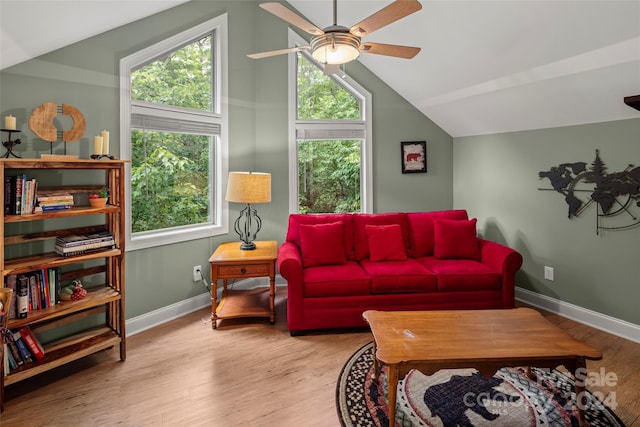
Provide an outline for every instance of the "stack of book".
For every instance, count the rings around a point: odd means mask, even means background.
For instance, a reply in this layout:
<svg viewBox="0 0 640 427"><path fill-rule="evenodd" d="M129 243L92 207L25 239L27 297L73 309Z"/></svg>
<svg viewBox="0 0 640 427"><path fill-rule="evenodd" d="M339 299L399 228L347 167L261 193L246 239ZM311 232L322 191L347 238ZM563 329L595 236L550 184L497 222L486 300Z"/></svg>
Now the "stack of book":
<svg viewBox="0 0 640 427"><path fill-rule="evenodd" d="M66 257L68 256L79 255L91 252L114 248L115 246L115 242L112 234L106 231L96 233L83 235L73 235L56 238L55 250L57 254Z"/></svg>
<svg viewBox="0 0 640 427"><path fill-rule="evenodd" d="M29 327L25 326L17 330L12 331L12 337L5 346L6 350L6 358L4 359L5 367L5 375L10 372L22 366L44 358L45 350L39 340Z"/></svg>
<svg viewBox="0 0 640 427"><path fill-rule="evenodd" d="M42 195L38 194L37 199L38 205L42 210L43 212L61 210L73 208L74 204L73 196L69 193L65 192L60 193L50 193Z"/></svg>

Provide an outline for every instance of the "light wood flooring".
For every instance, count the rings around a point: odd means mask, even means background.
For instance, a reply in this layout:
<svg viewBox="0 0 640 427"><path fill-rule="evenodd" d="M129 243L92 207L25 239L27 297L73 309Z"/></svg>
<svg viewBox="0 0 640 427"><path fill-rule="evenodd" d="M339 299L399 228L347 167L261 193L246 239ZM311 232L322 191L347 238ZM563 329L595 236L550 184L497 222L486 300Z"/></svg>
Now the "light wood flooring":
<svg viewBox="0 0 640 427"><path fill-rule="evenodd" d="M276 325L261 319L225 320L215 332L208 321L208 309L201 310L129 338L127 360L119 363L117 349L108 350L8 387L4 413L0 417L1 426L155 426L326 427L339 426L335 405L336 380L344 363L355 350L372 339L366 330L315 333L291 338L286 328L286 290L278 289ZM602 368L617 375L617 384L612 387L589 387L589 391L601 391L606 397L615 392L616 412L628 426L640 426L640 345L546 312L547 317L577 338L601 349L605 355L602 361L588 361L588 370L597 372Z"/></svg>

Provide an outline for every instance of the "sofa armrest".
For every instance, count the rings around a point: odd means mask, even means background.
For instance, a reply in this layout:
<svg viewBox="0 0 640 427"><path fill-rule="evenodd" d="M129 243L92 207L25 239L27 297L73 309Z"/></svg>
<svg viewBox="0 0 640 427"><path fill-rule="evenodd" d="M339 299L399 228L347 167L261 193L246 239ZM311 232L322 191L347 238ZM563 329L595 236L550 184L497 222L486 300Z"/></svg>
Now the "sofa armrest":
<svg viewBox="0 0 640 427"><path fill-rule="evenodd" d="M300 250L297 245L291 242L284 242L279 249L277 264L281 276L287 280L287 322L289 330L292 335L296 334L298 329L302 329L304 313L304 306L303 302L304 294L303 269Z"/></svg>
<svg viewBox="0 0 640 427"><path fill-rule="evenodd" d="M522 255L515 250L511 248L501 244L483 239L479 239L479 243L481 255L481 262L490 266L497 271L501 273L502 280L503 302L504 308L513 308L515 303L515 275L522 265L523 261Z"/></svg>
<svg viewBox="0 0 640 427"><path fill-rule="evenodd" d="M302 282L302 264L300 251L294 243L290 242L284 242L280 247L278 253L277 265L281 275L288 281L298 282Z"/></svg>

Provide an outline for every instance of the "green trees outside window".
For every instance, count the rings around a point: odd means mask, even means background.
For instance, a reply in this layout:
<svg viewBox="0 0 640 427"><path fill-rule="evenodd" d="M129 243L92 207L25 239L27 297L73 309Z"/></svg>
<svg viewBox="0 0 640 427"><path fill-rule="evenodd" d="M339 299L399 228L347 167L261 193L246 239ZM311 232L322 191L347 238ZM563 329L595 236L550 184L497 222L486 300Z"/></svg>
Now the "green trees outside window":
<svg viewBox="0 0 640 427"><path fill-rule="evenodd" d="M210 186L212 158L211 144L217 143L216 135L203 134L193 131L189 118L185 119L184 113L192 113L196 110L210 112L212 108L213 91L212 80L212 35L210 34L141 67L131 73L131 99L144 106L150 104L166 106L169 118L161 117L141 118L132 125L131 138L131 218L132 232L143 232L204 223L210 221L212 216Z"/></svg>
<svg viewBox="0 0 640 427"><path fill-rule="evenodd" d="M362 144L360 139L322 139L310 137L297 139L298 180L298 213L356 212L361 212L361 156ZM297 121L310 123L317 121L326 126L328 136L333 123L340 121L362 121L361 105L359 100L320 69L302 54L298 54L297 83Z"/></svg>

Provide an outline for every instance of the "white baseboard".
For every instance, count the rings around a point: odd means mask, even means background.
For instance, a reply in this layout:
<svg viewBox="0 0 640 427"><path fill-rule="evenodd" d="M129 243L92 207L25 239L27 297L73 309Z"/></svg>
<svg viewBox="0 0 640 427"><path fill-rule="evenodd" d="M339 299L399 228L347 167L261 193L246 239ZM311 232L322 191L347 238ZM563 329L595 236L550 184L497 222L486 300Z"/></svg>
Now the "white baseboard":
<svg viewBox="0 0 640 427"><path fill-rule="evenodd" d="M211 298L208 292L193 297L126 320L126 335L131 336L151 328L183 316L211 305ZM268 278L251 278L237 281L232 285L234 289L251 289L257 287L264 287L268 286ZM276 286L287 283L279 274L276 278ZM220 285L218 291L220 298L221 289Z"/></svg>
<svg viewBox="0 0 640 427"><path fill-rule="evenodd" d="M208 292L158 309L126 320L126 335L131 336L151 328L183 316L187 314L211 305L211 298Z"/></svg>
<svg viewBox="0 0 640 427"><path fill-rule="evenodd" d="M521 288L515 287L515 295L517 300L562 316L626 339L640 343L640 326L632 323L609 316L578 306Z"/></svg>

